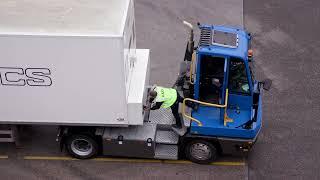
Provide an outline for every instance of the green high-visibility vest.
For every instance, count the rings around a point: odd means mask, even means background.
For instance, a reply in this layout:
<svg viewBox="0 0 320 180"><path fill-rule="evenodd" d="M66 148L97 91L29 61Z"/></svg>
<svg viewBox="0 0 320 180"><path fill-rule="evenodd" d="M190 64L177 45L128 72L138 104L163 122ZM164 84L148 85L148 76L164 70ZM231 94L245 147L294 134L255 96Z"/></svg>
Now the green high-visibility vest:
<svg viewBox="0 0 320 180"><path fill-rule="evenodd" d="M177 99L177 93L175 89L170 88L166 88L157 86L155 90L156 90L157 94L157 96L155 100L157 102L163 102L163 105L162 103L161 108L168 108L172 106L175 102Z"/></svg>

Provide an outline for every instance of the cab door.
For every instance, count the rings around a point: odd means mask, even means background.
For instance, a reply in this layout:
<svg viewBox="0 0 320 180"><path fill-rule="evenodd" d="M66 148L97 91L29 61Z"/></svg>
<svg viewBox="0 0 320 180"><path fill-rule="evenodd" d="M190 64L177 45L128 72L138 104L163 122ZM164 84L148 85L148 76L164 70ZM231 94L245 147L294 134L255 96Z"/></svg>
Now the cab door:
<svg viewBox="0 0 320 180"><path fill-rule="evenodd" d="M228 123L229 126L234 127L238 127L252 119L252 106L253 100L252 91L253 87L250 73L248 65L245 61L239 58L229 57L228 75L227 86L229 90L229 95L227 113L230 118L233 119L233 123Z"/></svg>

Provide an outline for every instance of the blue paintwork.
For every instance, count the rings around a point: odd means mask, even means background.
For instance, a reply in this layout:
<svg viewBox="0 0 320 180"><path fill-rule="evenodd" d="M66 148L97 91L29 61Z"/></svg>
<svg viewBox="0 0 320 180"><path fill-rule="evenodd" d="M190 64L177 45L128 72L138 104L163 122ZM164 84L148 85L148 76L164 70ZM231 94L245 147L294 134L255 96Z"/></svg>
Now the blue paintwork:
<svg viewBox="0 0 320 180"><path fill-rule="evenodd" d="M221 137L238 138L251 139L255 138L261 126L261 116L257 122L253 123L252 129L235 128L239 125L244 124L248 119L246 118L251 116L251 110L246 111L242 110L240 114L235 113L234 110L228 110L229 117L234 119L236 123L228 123L228 126L225 127L223 124L223 120L219 118L220 111L223 111L223 109L206 107L204 106L200 106L197 112L193 112L192 116L198 119L202 119L203 127L198 126L196 122L192 122L190 132L192 134L197 134L201 135Z"/></svg>
<svg viewBox="0 0 320 180"><path fill-rule="evenodd" d="M223 87L223 95L228 84L229 57L236 57L244 61L246 67L248 82L249 80L249 89L250 93L246 95L242 94L235 94L229 93L228 102L227 115L235 121L233 123L229 123L224 127L223 120L224 109L212 107L199 106L198 110L192 112L192 116L202 122L204 126L200 127L194 122L191 123L190 132L192 134L221 137L238 138L251 139L256 137L261 127L262 109L262 101L260 96L257 121L252 124L252 129L245 129L239 126L253 118L254 113L252 108L253 100L253 92L257 90L256 82L252 82L249 67L247 54L250 37L243 29L220 26L201 25L200 27L209 27L221 31L234 33L238 34L239 44L237 48L233 48L214 45L202 47L198 47L197 52L197 56L196 76L194 88L195 89L194 94L195 99L199 99L199 95L201 67L201 59L203 55L209 55L221 57L224 57L226 63ZM221 104L224 104L224 94L222 100Z"/></svg>
<svg viewBox="0 0 320 180"><path fill-rule="evenodd" d="M214 45L209 46L199 47L198 51L199 53L208 54L212 54L219 55L224 57L226 56L230 56L237 57L246 61L248 60L247 56L248 52L248 48L250 37L247 32L246 33L243 29L221 26L217 26L201 25L200 28L203 27L209 27L212 29L218 30L220 31L234 33L238 35L239 40L239 44L237 48L230 48Z"/></svg>

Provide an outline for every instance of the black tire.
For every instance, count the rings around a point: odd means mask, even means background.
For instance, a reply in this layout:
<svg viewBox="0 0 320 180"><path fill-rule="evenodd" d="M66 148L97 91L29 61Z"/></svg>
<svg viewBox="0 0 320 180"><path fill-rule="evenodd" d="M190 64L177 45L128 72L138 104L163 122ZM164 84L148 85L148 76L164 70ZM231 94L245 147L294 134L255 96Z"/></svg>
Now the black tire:
<svg viewBox="0 0 320 180"><path fill-rule="evenodd" d="M99 148L98 144L91 136L78 134L79 135L71 135L71 136L67 138L66 145L68 151L70 155L76 158L81 159L87 159L95 157L97 155Z"/></svg>
<svg viewBox="0 0 320 180"><path fill-rule="evenodd" d="M187 158L188 159L193 162L195 163L202 164L208 164L214 161L217 157L218 156L217 149L213 144L204 140L192 140L192 141L188 143L185 149L185 154Z"/></svg>

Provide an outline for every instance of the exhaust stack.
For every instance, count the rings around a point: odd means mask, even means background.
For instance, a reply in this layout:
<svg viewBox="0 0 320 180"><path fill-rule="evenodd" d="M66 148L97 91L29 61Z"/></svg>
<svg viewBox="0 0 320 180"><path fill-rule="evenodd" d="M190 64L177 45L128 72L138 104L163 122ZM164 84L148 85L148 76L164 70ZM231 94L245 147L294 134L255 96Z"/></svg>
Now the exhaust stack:
<svg viewBox="0 0 320 180"><path fill-rule="evenodd" d="M190 23L186 21L182 21L184 22L182 23L188 27L190 31L189 36L188 44L187 47L188 45L187 49L191 55L192 55L194 48L194 38L193 25Z"/></svg>

